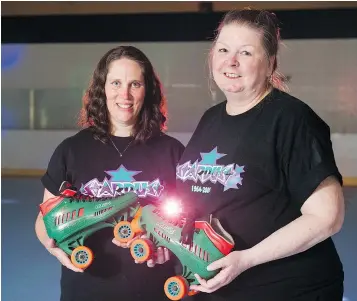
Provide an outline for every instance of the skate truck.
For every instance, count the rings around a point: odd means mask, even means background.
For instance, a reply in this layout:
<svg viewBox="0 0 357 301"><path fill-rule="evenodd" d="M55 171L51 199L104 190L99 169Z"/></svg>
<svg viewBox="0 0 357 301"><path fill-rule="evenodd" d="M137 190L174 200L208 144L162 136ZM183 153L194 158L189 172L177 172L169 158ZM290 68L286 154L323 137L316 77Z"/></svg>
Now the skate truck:
<svg viewBox="0 0 357 301"><path fill-rule="evenodd" d="M182 275L173 276L167 279L164 285L164 290L167 297L172 300L179 300L188 295L190 296L198 293L189 289L190 284L199 284L194 275L196 273L207 280L215 276L220 271L207 271L207 266L211 263L229 254L234 246L233 238L224 230L219 221L219 220L210 216L206 219L192 220L191 235L191 239L188 244L183 237L190 227L190 222L181 211L176 202L168 201L158 206L149 205L139 208L131 222L126 224L127 228L125 232L117 232L116 239L121 242L128 241L124 233L130 233L135 235L139 233L145 234L148 238L138 238L132 241L130 248L131 255L136 261L141 263L153 258L156 248L161 247L166 247L179 259L182 266Z"/></svg>
<svg viewBox="0 0 357 301"><path fill-rule="evenodd" d="M108 227L114 227L114 234L124 227L121 235L130 237L126 230L126 225L129 224L128 220L132 220L135 214L140 208L137 195L132 192L117 197L103 198L97 198L91 197L77 193L68 183L64 182L61 187L59 196L49 199L40 205L40 209L48 236L55 240L58 247L71 257L71 262L78 268L85 269L90 266L94 258L92 250L84 245L86 238L99 230Z"/></svg>

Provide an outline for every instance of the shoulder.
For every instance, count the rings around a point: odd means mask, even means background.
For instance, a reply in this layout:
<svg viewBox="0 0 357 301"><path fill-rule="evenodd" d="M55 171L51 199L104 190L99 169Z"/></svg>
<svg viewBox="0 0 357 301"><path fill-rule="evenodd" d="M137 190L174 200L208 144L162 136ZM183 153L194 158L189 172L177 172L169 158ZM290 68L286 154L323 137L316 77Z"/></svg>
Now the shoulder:
<svg viewBox="0 0 357 301"><path fill-rule="evenodd" d="M279 112L278 117L285 123L295 123L300 125L304 123L309 125L313 127L328 127L327 125L319 115L304 101L285 92L276 89L273 93L271 101L274 107L274 112Z"/></svg>
<svg viewBox="0 0 357 301"><path fill-rule="evenodd" d="M83 144L88 144L89 141L94 141L93 135L91 130L89 129L91 128L85 128L87 129L83 129L76 133L62 140L62 142L58 145L57 149L67 150L77 146L77 145L81 145L83 148Z"/></svg>
<svg viewBox="0 0 357 301"><path fill-rule="evenodd" d="M225 108L226 102L227 101L223 101L218 104L211 107L205 111L202 117L202 119L210 119L215 117L218 116L221 111Z"/></svg>
<svg viewBox="0 0 357 301"><path fill-rule="evenodd" d="M274 96L271 100L273 109L271 111L267 116L266 120L268 119L272 121L271 123L280 140L279 144L283 145L284 147L293 143L297 143L301 145L309 144L316 140L321 141L330 141L330 135L331 133L330 128L326 122L305 102L287 93L280 91L275 91Z"/></svg>
<svg viewBox="0 0 357 301"><path fill-rule="evenodd" d="M226 101L224 101L220 103L211 107L205 111L200 120L196 128L196 132L199 128L200 130L203 126L204 128L206 124L210 124L219 117L223 109L224 110L225 109Z"/></svg>
<svg viewBox="0 0 357 301"><path fill-rule="evenodd" d="M177 139L165 133L160 133L160 134L150 139L149 138L148 144L149 146L153 146L161 148L165 148L169 147L170 148L182 150L184 149L184 145Z"/></svg>
<svg viewBox="0 0 357 301"><path fill-rule="evenodd" d="M75 134L68 138L69 140L74 141L86 139L93 139L93 133L90 127L88 128L86 128L79 131Z"/></svg>

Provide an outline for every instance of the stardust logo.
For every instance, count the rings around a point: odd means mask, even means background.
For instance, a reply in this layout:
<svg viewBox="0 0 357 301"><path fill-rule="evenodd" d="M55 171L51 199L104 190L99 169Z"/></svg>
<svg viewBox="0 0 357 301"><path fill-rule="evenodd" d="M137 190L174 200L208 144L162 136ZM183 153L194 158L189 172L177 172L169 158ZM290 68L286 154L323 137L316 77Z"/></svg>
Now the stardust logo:
<svg viewBox="0 0 357 301"><path fill-rule="evenodd" d="M226 166L217 164L216 161L221 158L227 154L218 153L216 146L211 152L207 153L201 153L202 160L199 162L198 160L192 164L190 160L182 165L178 165L176 173L176 177L184 182L187 181L193 181L197 184L199 182L203 184L208 181L215 184L220 182L224 187L224 191L231 189L238 189L238 184L242 186L242 180L241 173L245 172L244 170L244 166L240 166L237 164L230 164Z"/></svg>
<svg viewBox="0 0 357 301"><path fill-rule="evenodd" d="M93 179L85 184L79 189L82 194L98 197L114 197L119 196L125 194L129 192L134 192L140 197L148 197L146 196L158 197L160 196L164 188L161 184L159 178L151 182L145 181L135 181L134 176L142 172L140 171L130 171L126 169L122 164L117 170L104 171L111 176L108 180L106 176L102 182L97 179Z"/></svg>

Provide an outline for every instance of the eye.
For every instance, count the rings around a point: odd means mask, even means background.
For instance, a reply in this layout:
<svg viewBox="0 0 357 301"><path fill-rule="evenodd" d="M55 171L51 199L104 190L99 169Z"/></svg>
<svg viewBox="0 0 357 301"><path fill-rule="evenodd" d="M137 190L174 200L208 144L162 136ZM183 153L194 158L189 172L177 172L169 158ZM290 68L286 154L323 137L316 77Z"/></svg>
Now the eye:
<svg viewBox="0 0 357 301"><path fill-rule="evenodd" d="M139 82L133 82L132 85L132 87L137 88L139 88L143 85Z"/></svg>
<svg viewBox="0 0 357 301"><path fill-rule="evenodd" d="M218 52L221 52L224 53L229 51L225 48L220 48L219 47Z"/></svg>
<svg viewBox="0 0 357 301"><path fill-rule="evenodd" d="M249 56L251 56L251 53L245 50L241 52L241 54Z"/></svg>
<svg viewBox="0 0 357 301"><path fill-rule="evenodd" d="M119 87L120 86L120 82L117 80L116 80L111 83L111 84L116 87Z"/></svg>

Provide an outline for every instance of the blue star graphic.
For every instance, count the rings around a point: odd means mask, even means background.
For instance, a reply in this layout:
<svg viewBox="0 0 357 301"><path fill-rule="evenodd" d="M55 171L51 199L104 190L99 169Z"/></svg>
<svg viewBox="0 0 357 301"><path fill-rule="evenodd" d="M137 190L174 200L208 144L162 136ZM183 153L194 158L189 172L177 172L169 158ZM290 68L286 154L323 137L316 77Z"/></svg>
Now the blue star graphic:
<svg viewBox="0 0 357 301"><path fill-rule="evenodd" d="M227 154L219 153L218 154L217 147L215 147L211 152L207 153L200 153L202 158L202 161L199 163L202 165L215 165L217 164L216 161L226 155Z"/></svg>
<svg viewBox="0 0 357 301"><path fill-rule="evenodd" d="M233 189L238 189L237 183L238 184L242 185L242 177L241 179L240 174L237 175L233 176L230 176L226 183L224 187L224 191L225 191L232 188Z"/></svg>
<svg viewBox="0 0 357 301"><path fill-rule="evenodd" d="M241 173L245 172L244 170L244 166L239 166L237 163L235 169L235 174L230 176L224 186L224 191L225 191L232 188L233 189L239 189L237 185L238 184L242 185L242 179L240 175Z"/></svg>
<svg viewBox="0 0 357 301"><path fill-rule="evenodd" d="M240 166L237 164L236 163L235 172L238 176L239 174L245 172L244 170L244 166Z"/></svg>
<svg viewBox="0 0 357 301"><path fill-rule="evenodd" d="M136 180L132 177L140 173L142 172L140 171L129 171L122 165L116 170L104 171L111 176L110 182L133 182Z"/></svg>

